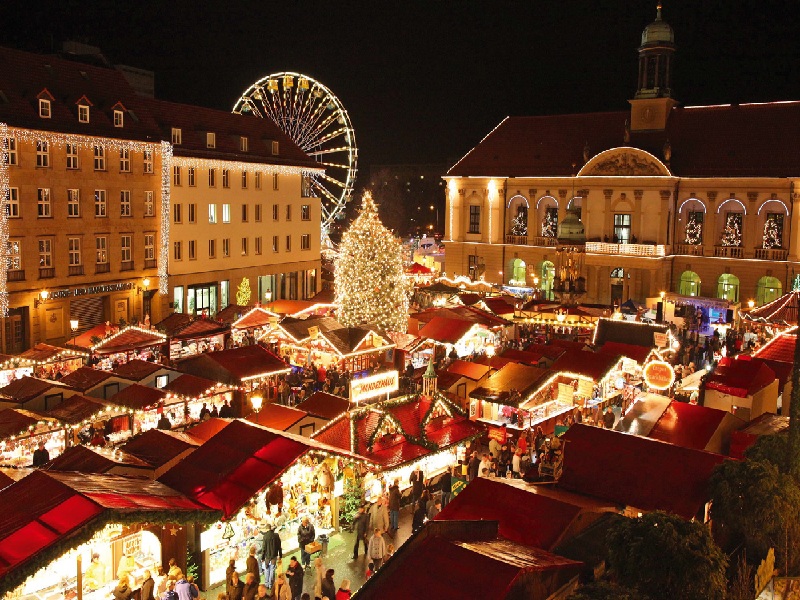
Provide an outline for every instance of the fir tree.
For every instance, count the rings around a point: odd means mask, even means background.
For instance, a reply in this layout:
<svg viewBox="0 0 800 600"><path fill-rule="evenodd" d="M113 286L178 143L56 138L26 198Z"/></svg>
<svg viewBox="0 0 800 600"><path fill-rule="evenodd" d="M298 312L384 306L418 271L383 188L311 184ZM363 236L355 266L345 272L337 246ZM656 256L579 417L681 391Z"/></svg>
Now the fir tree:
<svg viewBox="0 0 800 600"><path fill-rule="evenodd" d="M342 238L338 254L334 262L335 272L335 302L338 306L338 320L346 326L373 324L389 331L405 332L407 328L408 310L408 286L404 274L401 245L392 233L381 223L376 205L370 192L366 192L358 215Z"/></svg>
<svg viewBox="0 0 800 600"><path fill-rule="evenodd" d="M526 236L528 232L527 221L527 215L524 211L520 210L517 215L512 222L512 235L519 236Z"/></svg>
<svg viewBox="0 0 800 600"><path fill-rule="evenodd" d="M685 233L685 243L687 244L696 245L701 243L702 239L702 223L696 220L695 216L691 216L686 226Z"/></svg>
<svg viewBox="0 0 800 600"><path fill-rule="evenodd" d="M735 247L741 246L742 238L740 225L736 215L728 215L725 227L722 233L722 237L721 242L722 246Z"/></svg>
<svg viewBox="0 0 800 600"><path fill-rule="evenodd" d="M764 228L763 239L763 248L768 249L781 247L780 233L778 225L775 219L771 218L767 218Z"/></svg>
<svg viewBox="0 0 800 600"><path fill-rule="evenodd" d="M555 217L549 212L547 212L544 219L542 223L542 237L555 237L556 235L557 225Z"/></svg>
<svg viewBox="0 0 800 600"><path fill-rule="evenodd" d="M240 306L245 306L249 304L251 297L251 289L249 279L245 277L239 285L237 289L236 298L237 304Z"/></svg>

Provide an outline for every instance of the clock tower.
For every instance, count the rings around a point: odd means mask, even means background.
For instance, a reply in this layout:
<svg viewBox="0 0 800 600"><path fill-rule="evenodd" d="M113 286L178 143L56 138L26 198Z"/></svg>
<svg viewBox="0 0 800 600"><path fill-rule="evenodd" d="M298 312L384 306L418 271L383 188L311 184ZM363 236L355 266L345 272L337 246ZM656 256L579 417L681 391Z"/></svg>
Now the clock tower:
<svg viewBox="0 0 800 600"><path fill-rule="evenodd" d="M678 103L672 98L672 67L675 50L674 33L670 25L662 20L662 8L660 2L657 7L656 20L648 25L642 33L641 44L638 50L639 57L638 86L634 99L630 100L631 108L631 131L665 130L671 108Z"/></svg>

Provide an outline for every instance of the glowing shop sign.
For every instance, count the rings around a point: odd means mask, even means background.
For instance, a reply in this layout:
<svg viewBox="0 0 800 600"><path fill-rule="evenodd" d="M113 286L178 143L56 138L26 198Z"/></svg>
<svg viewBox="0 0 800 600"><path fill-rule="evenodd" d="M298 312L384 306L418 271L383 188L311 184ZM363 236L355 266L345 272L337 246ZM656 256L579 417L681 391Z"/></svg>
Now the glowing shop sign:
<svg viewBox="0 0 800 600"><path fill-rule="evenodd" d="M655 360L647 364L644 368L643 375L646 383L649 387L660 390L666 390L674 383L675 375L674 370L669 363L662 361Z"/></svg>
<svg viewBox="0 0 800 600"><path fill-rule="evenodd" d="M352 402L357 402L390 393L399 389L399 371L390 371L359 379L351 380L350 387L351 392L350 396Z"/></svg>

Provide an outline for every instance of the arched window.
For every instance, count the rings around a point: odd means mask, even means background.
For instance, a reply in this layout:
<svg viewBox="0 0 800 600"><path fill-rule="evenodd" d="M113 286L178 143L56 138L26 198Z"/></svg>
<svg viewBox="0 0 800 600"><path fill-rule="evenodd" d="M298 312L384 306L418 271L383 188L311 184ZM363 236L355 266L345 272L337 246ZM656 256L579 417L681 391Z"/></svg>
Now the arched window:
<svg viewBox="0 0 800 600"><path fill-rule="evenodd" d="M540 274L540 287L543 292L543 299L552 300L554 299L553 288L553 283L555 275L555 265L550 261L544 261L541 263Z"/></svg>
<svg viewBox="0 0 800 600"><path fill-rule="evenodd" d="M756 300L758 305L768 304L782 295L782 284L777 278L769 276L764 276L758 280L756 294Z"/></svg>
<svg viewBox="0 0 800 600"><path fill-rule="evenodd" d="M512 265L512 279L510 283L513 285L518 285L523 286L527 285L526 274L526 263L518 258L513 260Z"/></svg>
<svg viewBox="0 0 800 600"><path fill-rule="evenodd" d="M717 297L726 300L733 302L739 302L739 289L740 283L738 277L730 274L722 274L718 280L718 284Z"/></svg>
<svg viewBox="0 0 800 600"><path fill-rule="evenodd" d="M678 294L686 296L699 296L701 289L701 280L697 273L690 271L684 271L679 281Z"/></svg>
<svg viewBox="0 0 800 600"><path fill-rule="evenodd" d="M610 274L611 279L620 279L624 278L624 269L620 267L613 269Z"/></svg>

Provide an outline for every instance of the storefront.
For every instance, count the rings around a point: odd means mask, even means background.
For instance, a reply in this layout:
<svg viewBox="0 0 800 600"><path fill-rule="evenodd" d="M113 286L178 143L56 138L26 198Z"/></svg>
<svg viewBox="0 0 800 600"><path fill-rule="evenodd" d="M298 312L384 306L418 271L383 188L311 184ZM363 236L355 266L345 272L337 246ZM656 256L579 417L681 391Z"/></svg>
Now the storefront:
<svg viewBox="0 0 800 600"><path fill-rule="evenodd" d="M33 463L33 455L40 443L44 444L51 460L62 453L66 447L66 437L64 424L56 418L22 409L5 409L0 412L0 466L7 467L30 467Z"/></svg>
<svg viewBox="0 0 800 600"><path fill-rule="evenodd" d="M166 335L151 329L146 329L132 325L120 328L106 324L97 326L84 333L76 338L73 345L78 349L87 350L91 356L91 361L96 368L106 370L113 370L115 366L136 359L153 362L159 362L161 355L161 349L167 340Z"/></svg>

